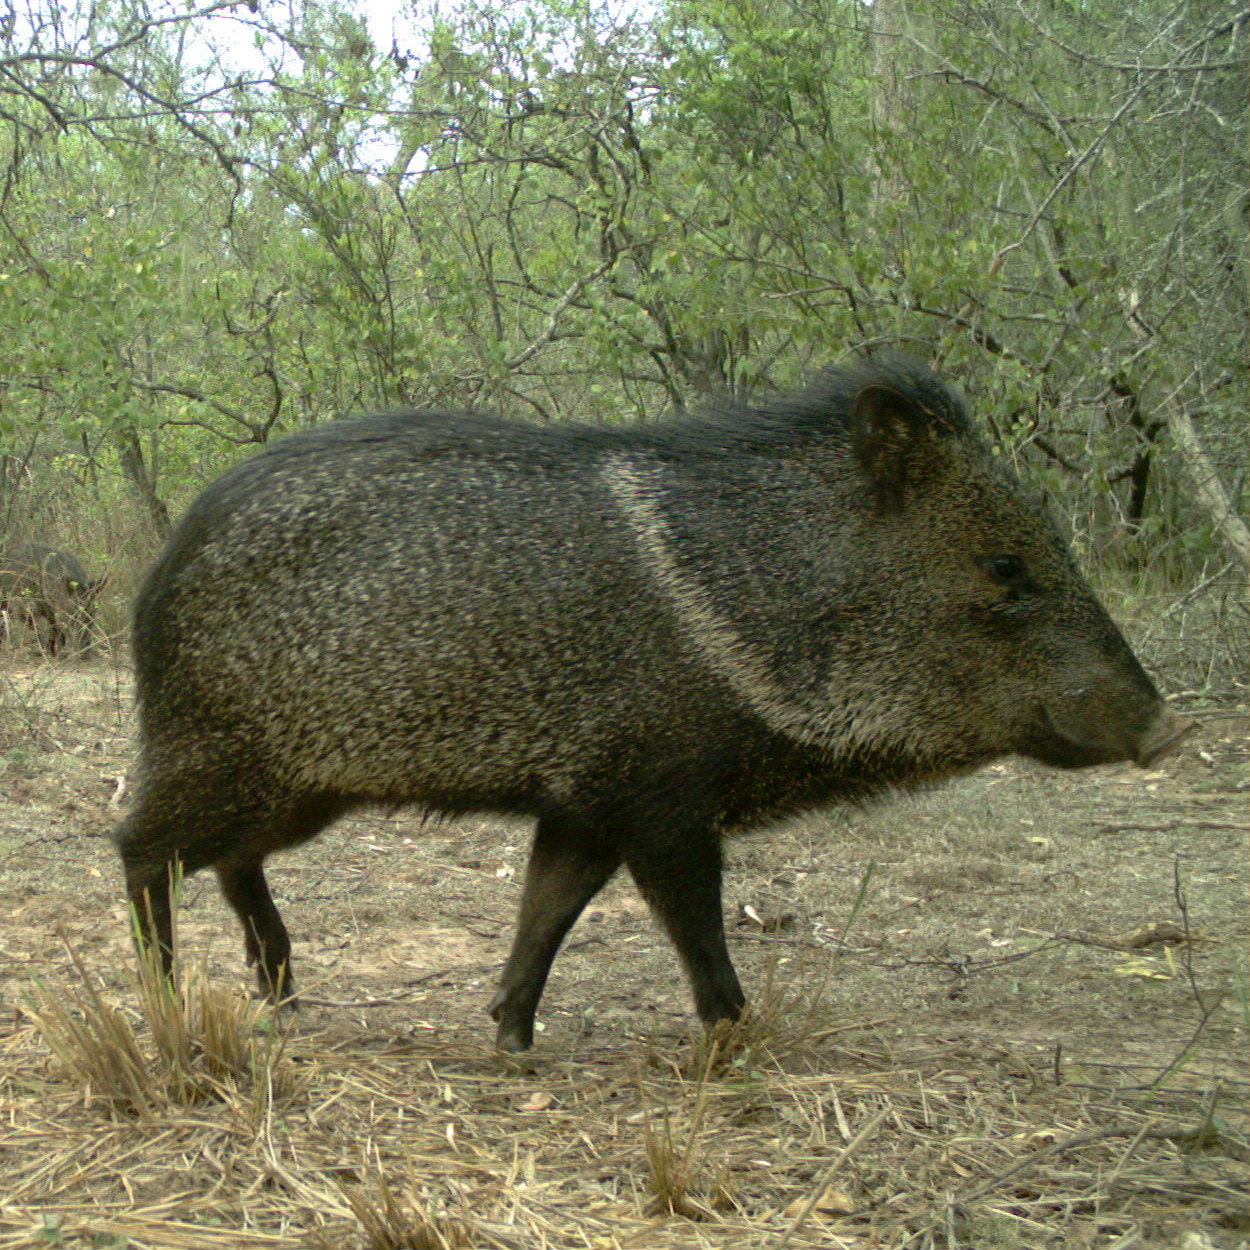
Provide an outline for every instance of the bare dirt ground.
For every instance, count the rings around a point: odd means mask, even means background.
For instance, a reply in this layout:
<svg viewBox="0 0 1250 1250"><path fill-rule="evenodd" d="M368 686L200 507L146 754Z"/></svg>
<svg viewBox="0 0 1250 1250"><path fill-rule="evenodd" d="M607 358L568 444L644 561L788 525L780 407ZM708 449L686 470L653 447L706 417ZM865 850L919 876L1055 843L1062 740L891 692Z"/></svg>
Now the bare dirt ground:
<svg viewBox="0 0 1250 1250"><path fill-rule="evenodd" d="M714 1050L699 1041L675 958L626 879L612 883L574 930L550 978L531 1066L495 1056L484 1007L506 954L526 857L528 828L484 817L439 824L409 812L348 820L314 844L272 861L271 883L293 936L303 1009L268 1025L269 1060L215 1096L143 1110L117 1106L52 1052L42 1027L49 995L81 1015L94 991L125 1021L138 1020L127 919L111 841L132 746L128 679L109 665L35 665L14 659L0 670L0 1247L570 1247L910 1247L1230 1250L1250 1244L1247 1132L1247 783L1244 708L1193 708L1204 728L1156 772L1119 766L1066 775L1008 762L941 790L875 807L818 814L732 845L725 894L735 963L759 1009L755 1021ZM187 882L180 931L183 954L222 986L250 985L237 927L208 874Z"/></svg>

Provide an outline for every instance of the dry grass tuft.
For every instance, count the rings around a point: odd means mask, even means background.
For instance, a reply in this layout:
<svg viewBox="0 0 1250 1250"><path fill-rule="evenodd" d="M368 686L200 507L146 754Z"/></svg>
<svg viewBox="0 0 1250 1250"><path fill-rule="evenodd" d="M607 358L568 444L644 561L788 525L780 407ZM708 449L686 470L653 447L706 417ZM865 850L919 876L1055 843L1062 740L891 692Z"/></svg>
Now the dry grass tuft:
<svg viewBox="0 0 1250 1250"><path fill-rule="evenodd" d="M675 1215L694 1220L715 1220L717 1211L732 1207L732 1197L723 1176L711 1181L707 1174L710 1170L701 1151L701 1139L706 1131L706 1113L712 1089L711 1080L721 1057L718 1043L712 1040L704 1048L703 1069L694 1085L692 1101L684 1115L684 1132L677 1125L678 1114L667 1101L654 1116L649 1110L644 1117L644 1150L648 1168L648 1186L650 1197L643 1206L644 1215ZM683 1103L688 1099L687 1091L683 1090Z"/></svg>
<svg viewBox="0 0 1250 1250"><path fill-rule="evenodd" d="M469 1232L465 1225L456 1221L433 1216L415 1194L397 1195L383 1174L375 1177L376 1198L370 1196L363 1186L342 1186L342 1195L359 1224L367 1250L467 1250L471 1245ZM315 1242L326 1250L341 1250L342 1244L337 1233L321 1232Z"/></svg>
<svg viewBox="0 0 1250 1250"><path fill-rule="evenodd" d="M46 1045L71 1076L83 1084L86 1101L103 1100L109 1107L130 1114L151 1118L165 1103L156 1086L150 1064L130 1017L103 996L86 972L72 946L69 953L82 977L81 990L66 993L37 982L27 1010Z"/></svg>
<svg viewBox="0 0 1250 1250"><path fill-rule="evenodd" d="M61 935L78 980L68 989L36 982L27 1011L44 1042L69 1076L80 1083L85 1104L104 1104L113 1115L151 1119L174 1108L194 1107L208 1100L231 1101L255 1118L273 1098L289 1096L292 1075L280 1063L287 1032L276 1026L271 1009L212 982L204 965L187 964L175 953L173 977L166 977L153 950L145 949L127 980L140 1009L138 1017L120 1007L101 991L75 948L62 931Z"/></svg>
<svg viewBox="0 0 1250 1250"><path fill-rule="evenodd" d="M802 952L782 943L774 944L762 966L762 975L745 1010L737 1021L693 1034L688 1071L700 1072L709 1064L747 1069L754 1068L803 1067L818 1063L822 1045L839 1027L831 1020L825 994L830 980L836 972L836 962L826 959L818 969L803 967Z"/></svg>

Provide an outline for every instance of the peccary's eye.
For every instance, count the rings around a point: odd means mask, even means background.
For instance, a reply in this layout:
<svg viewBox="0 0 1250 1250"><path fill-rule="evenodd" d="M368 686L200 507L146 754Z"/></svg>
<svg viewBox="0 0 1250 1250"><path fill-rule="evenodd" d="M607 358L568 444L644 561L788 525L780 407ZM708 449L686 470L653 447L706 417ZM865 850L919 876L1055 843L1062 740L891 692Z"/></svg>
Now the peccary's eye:
<svg viewBox="0 0 1250 1250"><path fill-rule="evenodd" d="M1002 582L1009 583L1017 583L1023 580L1025 576L1024 562L1017 556L1013 554L1001 554L992 558L991 567L993 575Z"/></svg>
<svg viewBox="0 0 1250 1250"><path fill-rule="evenodd" d="M1010 590L1012 594L1025 593L1031 588L1031 580L1025 563L1021 557L1010 553L1002 553L992 556L983 558L978 561L982 569L996 581Z"/></svg>

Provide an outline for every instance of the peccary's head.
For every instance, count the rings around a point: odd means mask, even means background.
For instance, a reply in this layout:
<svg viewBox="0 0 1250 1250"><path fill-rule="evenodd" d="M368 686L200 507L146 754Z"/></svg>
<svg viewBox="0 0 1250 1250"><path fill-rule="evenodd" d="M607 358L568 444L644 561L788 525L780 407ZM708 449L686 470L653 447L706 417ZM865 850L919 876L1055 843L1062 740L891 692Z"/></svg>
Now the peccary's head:
<svg viewBox="0 0 1250 1250"><path fill-rule="evenodd" d="M861 723L853 733L895 744L939 773L1015 751L1061 768L1130 760L1147 767L1187 735L1192 723L1167 709L1126 642L1093 594L1044 509L975 434L961 399L921 366L897 362L838 377L847 424L854 498L846 501L861 516L837 551L842 650L831 676L830 697ZM846 490L848 452L843 448L837 481Z"/></svg>

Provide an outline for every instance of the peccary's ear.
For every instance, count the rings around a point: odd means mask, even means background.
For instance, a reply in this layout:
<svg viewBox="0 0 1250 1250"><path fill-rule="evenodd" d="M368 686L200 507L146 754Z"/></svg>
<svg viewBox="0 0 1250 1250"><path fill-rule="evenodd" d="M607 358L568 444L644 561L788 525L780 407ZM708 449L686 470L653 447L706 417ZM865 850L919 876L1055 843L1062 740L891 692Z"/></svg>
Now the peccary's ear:
<svg viewBox="0 0 1250 1250"><path fill-rule="evenodd" d="M850 424L853 452L862 469L873 484L879 508L886 511L897 511L902 505L910 464L915 458L924 454L923 446L943 429L937 415L894 388L883 383L863 386L852 402Z"/></svg>

